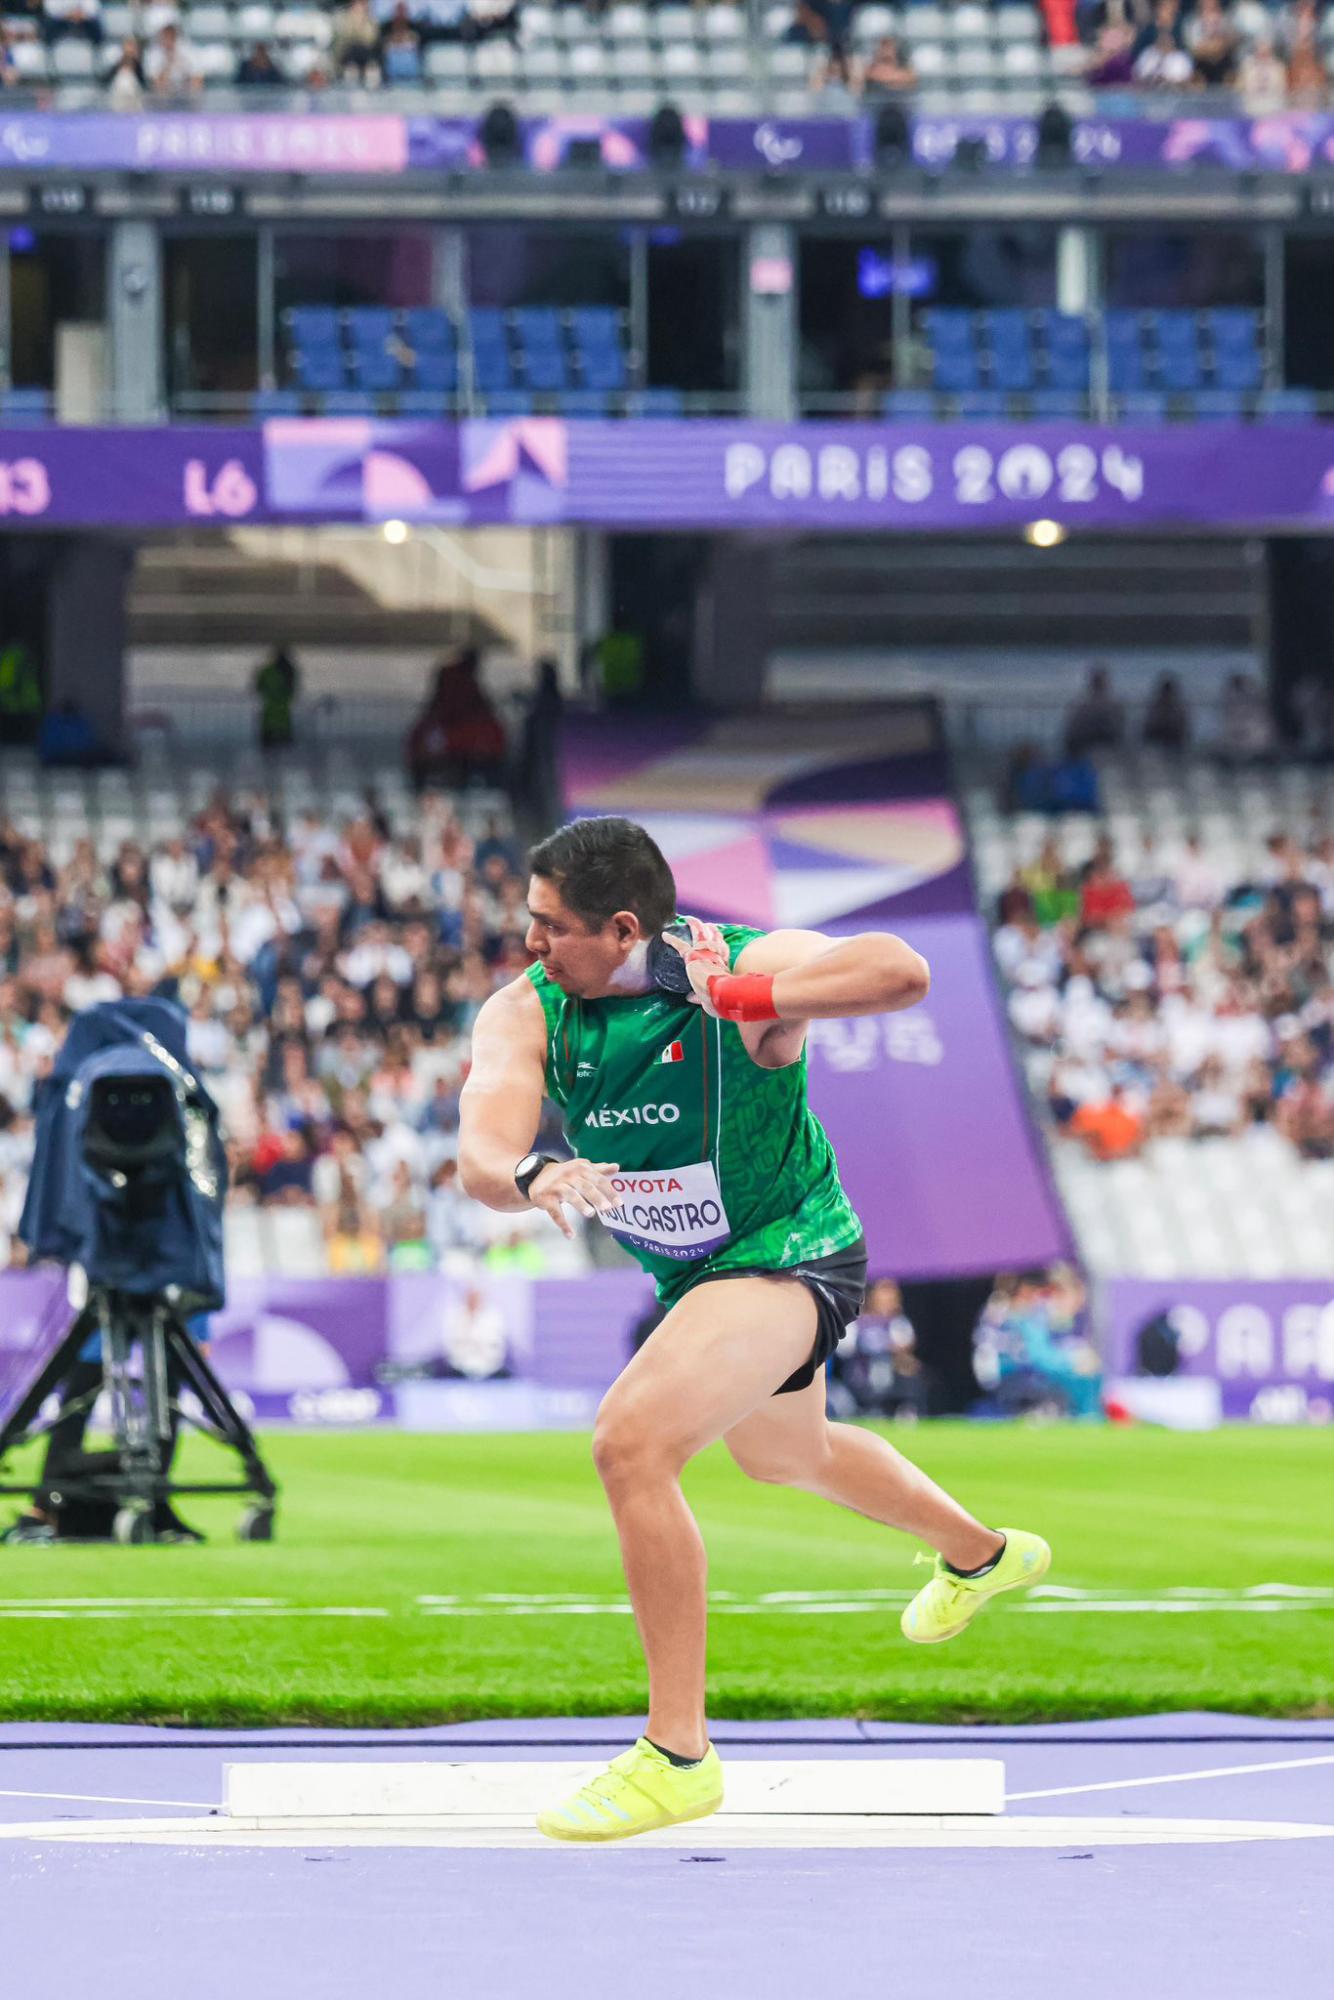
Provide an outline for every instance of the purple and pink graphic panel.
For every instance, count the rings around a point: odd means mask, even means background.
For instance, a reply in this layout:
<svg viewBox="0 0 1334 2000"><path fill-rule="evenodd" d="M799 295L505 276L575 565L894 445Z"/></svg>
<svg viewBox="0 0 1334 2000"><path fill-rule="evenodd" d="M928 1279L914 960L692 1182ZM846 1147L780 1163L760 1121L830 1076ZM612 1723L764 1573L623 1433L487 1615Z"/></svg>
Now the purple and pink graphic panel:
<svg viewBox="0 0 1334 2000"><path fill-rule="evenodd" d="M266 173L351 177L470 171L486 166L478 118L306 112L264 114L154 111L140 114L17 112L0 121L0 168L31 172L125 172L244 176ZM1092 116L1075 120L1070 141L1074 163L1102 172L1188 169L1206 166L1234 172L1305 174L1334 162L1334 118L1327 113L1287 113L1258 119L1192 117L1157 120ZM873 118L685 117L685 169L775 173L866 172L876 161ZM649 119L567 114L519 121L523 160L532 172L554 172L568 165L571 145L597 143L604 170L638 172L651 166ZM924 169L948 165L962 141L980 141L991 165L1022 170L1034 164L1039 140L1035 118L974 116L913 118L912 151Z"/></svg>
<svg viewBox="0 0 1334 2000"><path fill-rule="evenodd" d="M401 520L437 524L592 525L606 528L922 532L1007 530L1044 516L1075 528L1134 529L1175 523L1257 528L1334 522L1334 426L1225 423L1113 428L1079 424L768 424L718 420L570 422L552 416L442 423L342 417L273 419L259 429L212 427L113 429L36 427L0 432L0 527L207 525Z"/></svg>
<svg viewBox="0 0 1334 2000"><path fill-rule="evenodd" d="M1334 1417L1334 1277L1301 1281L1141 1279L1120 1277L1105 1284L1102 1301L1104 1367L1109 1376L1140 1374L1145 1358L1156 1359L1164 1353L1163 1331L1178 1357L1173 1376L1218 1384L1223 1418L1278 1422L1330 1422Z"/></svg>

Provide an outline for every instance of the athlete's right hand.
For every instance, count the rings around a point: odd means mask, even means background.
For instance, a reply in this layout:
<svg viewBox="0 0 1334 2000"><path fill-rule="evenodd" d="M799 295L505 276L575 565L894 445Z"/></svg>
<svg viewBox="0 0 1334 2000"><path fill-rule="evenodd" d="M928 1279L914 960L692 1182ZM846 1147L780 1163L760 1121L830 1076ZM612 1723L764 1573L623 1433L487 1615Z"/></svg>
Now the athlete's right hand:
<svg viewBox="0 0 1334 2000"><path fill-rule="evenodd" d="M529 1192L530 1204L543 1210L568 1238L574 1238L575 1230L564 1212L567 1204L579 1214L588 1218L618 1206L621 1198L611 1186L611 1178L620 1170L615 1163L602 1163L575 1158L548 1164L531 1182Z"/></svg>

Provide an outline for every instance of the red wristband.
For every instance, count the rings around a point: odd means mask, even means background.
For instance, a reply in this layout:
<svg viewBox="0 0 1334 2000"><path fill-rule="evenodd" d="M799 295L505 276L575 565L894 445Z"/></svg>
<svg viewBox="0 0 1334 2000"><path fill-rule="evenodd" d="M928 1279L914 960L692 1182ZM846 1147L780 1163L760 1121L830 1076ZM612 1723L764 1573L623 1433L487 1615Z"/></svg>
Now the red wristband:
<svg viewBox="0 0 1334 2000"><path fill-rule="evenodd" d="M750 1022L779 1019L772 997L774 975L748 974L719 974L708 981L709 1000L720 1018L734 1022Z"/></svg>

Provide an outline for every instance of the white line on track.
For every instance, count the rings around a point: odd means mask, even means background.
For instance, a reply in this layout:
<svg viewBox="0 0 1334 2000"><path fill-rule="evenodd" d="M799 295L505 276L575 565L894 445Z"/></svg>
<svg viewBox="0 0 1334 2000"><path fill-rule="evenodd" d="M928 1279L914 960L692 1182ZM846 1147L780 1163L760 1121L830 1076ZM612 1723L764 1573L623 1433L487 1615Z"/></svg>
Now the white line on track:
<svg viewBox="0 0 1334 2000"><path fill-rule="evenodd" d="M273 1604L264 1606L217 1605L194 1603L167 1609L151 1606L147 1615L169 1619L194 1618L232 1619L305 1617L328 1618L388 1618L394 1614L385 1606L318 1606ZM88 1620L126 1621L140 1617L140 1612L122 1606L108 1607L89 1605L77 1610L72 1608L30 1607L23 1609L0 1609L0 1619L15 1620L81 1621Z"/></svg>
<svg viewBox="0 0 1334 2000"><path fill-rule="evenodd" d="M431 1617L461 1619L632 1616L626 1597L574 1592L490 1592L467 1597L455 1594L420 1594L404 1605L308 1605L280 1598L220 1597L100 1597L0 1598L0 1621L304 1618L351 1618ZM1267 1583L1229 1591L1209 1586L1178 1586L1136 1596L1063 1585L1038 1585L1019 1597L1002 1600L1000 1611L1035 1616L1132 1615L1276 1615L1334 1610L1334 1588ZM710 1608L717 1616L758 1617L848 1616L892 1612L914 1594L906 1589L875 1588L858 1590L773 1591L746 1598L735 1592L710 1592Z"/></svg>
<svg viewBox="0 0 1334 2000"><path fill-rule="evenodd" d="M1297 1758L1147 1777L1112 1780L1093 1783L1008 1793L1007 1802L1023 1801L1105 1791L1224 1778L1256 1773L1334 1765L1334 1754Z"/></svg>
<svg viewBox="0 0 1334 2000"><path fill-rule="evenodd" d="M745 1816L686 1824L639 1836L635 1847L724 1850L757 1847L797 1850L816 1848L1011 1849L1320 1840L1334 1838L1334 1826L1308 1823L1139 1817L1075 1818L1045 1814L1026 1817L989 1816L985 1819L840 1815ZM220 1847L281 1848L322 1851L331 1848L487 1848L561 1850L526 1821L375 1823L367 1820L295 1826L256 1821L238 1824L218 1814L206 1820L151 1819L0 1824L0 1839L64 1845L143 1843L206 1852ZM596 1868L598 1846L564 1848L559 1865Z"/></svg>
<svg viewBox="0 0 1334 2000"><path fill-rule="evenodd" d="M168 1799L127 1797L115 1795L89 1795L47 1791L0 1788L0 1798L20 1798L85 1803L108 1803L142 1805L158 1807L179 1807L198 1812L209 1812L217 1809L207 1802L189 1801L177 1801Z"/></svg>

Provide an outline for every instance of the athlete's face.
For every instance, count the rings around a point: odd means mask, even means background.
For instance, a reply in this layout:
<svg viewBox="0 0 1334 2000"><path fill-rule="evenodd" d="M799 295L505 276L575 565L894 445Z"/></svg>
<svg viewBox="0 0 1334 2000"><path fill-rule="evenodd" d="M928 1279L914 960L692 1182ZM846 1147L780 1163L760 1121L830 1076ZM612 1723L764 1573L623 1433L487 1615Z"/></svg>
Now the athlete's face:
<svg viewBox="0 0 1334 2000"><path fill-rule="evenodd" d="M530 880L527 900L530 919L525 940L527 947L543 965L549 976L569 995L582 998L600 998L617 990L617 977L643 936L637 917L629 911L616 912L604 926L591 927L565 905L554 882L535 875Z"/></svg>

